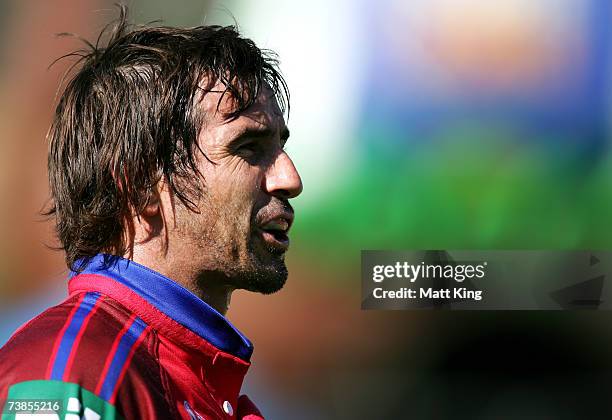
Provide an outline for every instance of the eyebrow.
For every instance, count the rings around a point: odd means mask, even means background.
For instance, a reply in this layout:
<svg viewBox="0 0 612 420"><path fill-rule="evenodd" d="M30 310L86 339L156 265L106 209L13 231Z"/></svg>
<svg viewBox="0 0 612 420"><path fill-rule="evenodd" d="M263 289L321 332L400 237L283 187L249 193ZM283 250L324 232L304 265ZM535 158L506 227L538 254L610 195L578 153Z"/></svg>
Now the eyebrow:
<svg viewBox="0 0 612 420"><path fill-rule="evenodd" d="M268 138L273 137L275 131L269 127L263 128L256 128L250 127L243 130L236 136L232 142L238 141L245 138L254 139ZM285 142L290 136L289 130L285 125L281 130L280 139Z"/></svg>

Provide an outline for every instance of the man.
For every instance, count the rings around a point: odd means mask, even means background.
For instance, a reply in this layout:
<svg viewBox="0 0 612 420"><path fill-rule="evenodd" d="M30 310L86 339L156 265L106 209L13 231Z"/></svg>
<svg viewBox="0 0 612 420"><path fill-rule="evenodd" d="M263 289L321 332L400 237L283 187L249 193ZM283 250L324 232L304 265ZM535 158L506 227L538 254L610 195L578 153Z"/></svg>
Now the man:
<svg viewBox="0 0 612 420"><path fill-rule="evenodd" d="M230 27L200 27L189 29L129 26L123 9L106 47L93 46L79 53L81 66L64 88L50 132L49 176L58 235L70 270L69 297L20 328L0 351L0 394L6 418L31 418L18 412L50 408L58 413L43 418L80 419L173 419L262 418L248 398L238 394L254 347L225 317L233 290L242 289L268 294L281 289L287 277L284 256L289 244L288 232L294 217L289 201L303 190L300 177L283 147L289 135L283 116L288 100L286 85L276 68L276 61Z"/></svg>

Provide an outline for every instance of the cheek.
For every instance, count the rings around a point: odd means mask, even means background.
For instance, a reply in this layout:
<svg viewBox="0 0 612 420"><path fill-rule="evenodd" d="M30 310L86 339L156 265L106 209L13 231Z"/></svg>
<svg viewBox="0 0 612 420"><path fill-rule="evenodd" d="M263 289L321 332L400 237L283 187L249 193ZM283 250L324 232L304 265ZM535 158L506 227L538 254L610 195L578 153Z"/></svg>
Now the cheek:
<svg viewBox="0 0 612 420"><path fill-rule="evenodd" d="M234 212L244 212L248 209L252 209L254 205L261 193L261 187L263 180L263 171L259 168L242 161L230 163L224 167L218 167L209 174L207 186L210 195L214 197L218 204L224 207L228 214L230 209ZM237 213L234 217L239 217ZM229 217L233 216L229 213Z"/></svg>

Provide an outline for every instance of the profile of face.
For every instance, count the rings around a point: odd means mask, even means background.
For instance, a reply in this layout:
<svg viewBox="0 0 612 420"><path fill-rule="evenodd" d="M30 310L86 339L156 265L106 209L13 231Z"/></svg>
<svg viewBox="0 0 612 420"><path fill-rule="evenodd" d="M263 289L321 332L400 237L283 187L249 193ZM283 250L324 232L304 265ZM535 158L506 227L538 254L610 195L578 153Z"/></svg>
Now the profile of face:
<svg viewBox="0 0 612 420"><path fill-rule="evenodd" d="M302 182L294 164L284 149L289 133L282 113L272 92L268 89L262 90L254 104L233 120L226 116L235 104L228 93L221 98L221 88L215 88L204 95L199 105L206 118L197 142L205 155L199 154L198 163L203 179L203 193L196 203L197 211L192 211L178 200L174 204L174 228L168 230L168 241L194 263L202 280L213 278L229 289L244 289L267 294L278 291L284 284L288 274L284 259L289 245L289 232L294 216L289 200L302 192Z"/></svg>

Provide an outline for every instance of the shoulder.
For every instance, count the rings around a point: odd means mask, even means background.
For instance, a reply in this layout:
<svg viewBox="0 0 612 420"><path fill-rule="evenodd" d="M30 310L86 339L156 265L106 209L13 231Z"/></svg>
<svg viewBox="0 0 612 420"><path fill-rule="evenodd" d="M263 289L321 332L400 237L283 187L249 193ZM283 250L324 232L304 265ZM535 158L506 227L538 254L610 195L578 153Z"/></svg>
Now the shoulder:
<svg viewBox="0 0 612 420"><path fill-rule="evenodd" d="M80 296L71 296L59 305L49 308L19 328L0 350L0 387L17 380L42 379L46 373L49 363L49 357L52 352L57 337L61 332L71 313L80 300Z"/></svg>
<svg viewBox="0 0 612 420"><path fill-rule="evenodd" d="M137 412L143 408L138 399L162 398L158 404L164 404L162 383L159 366L155 358L155 335L146 323L114 300L98 293L87 292L71 296L59 305L48 309L18 330L0 351L0 401L8 397L15 398L12 394L42 395L53 394L67 403L76 393L83 409L88 406L97 413L108 412L116 407L123 413Z"/></svg>

